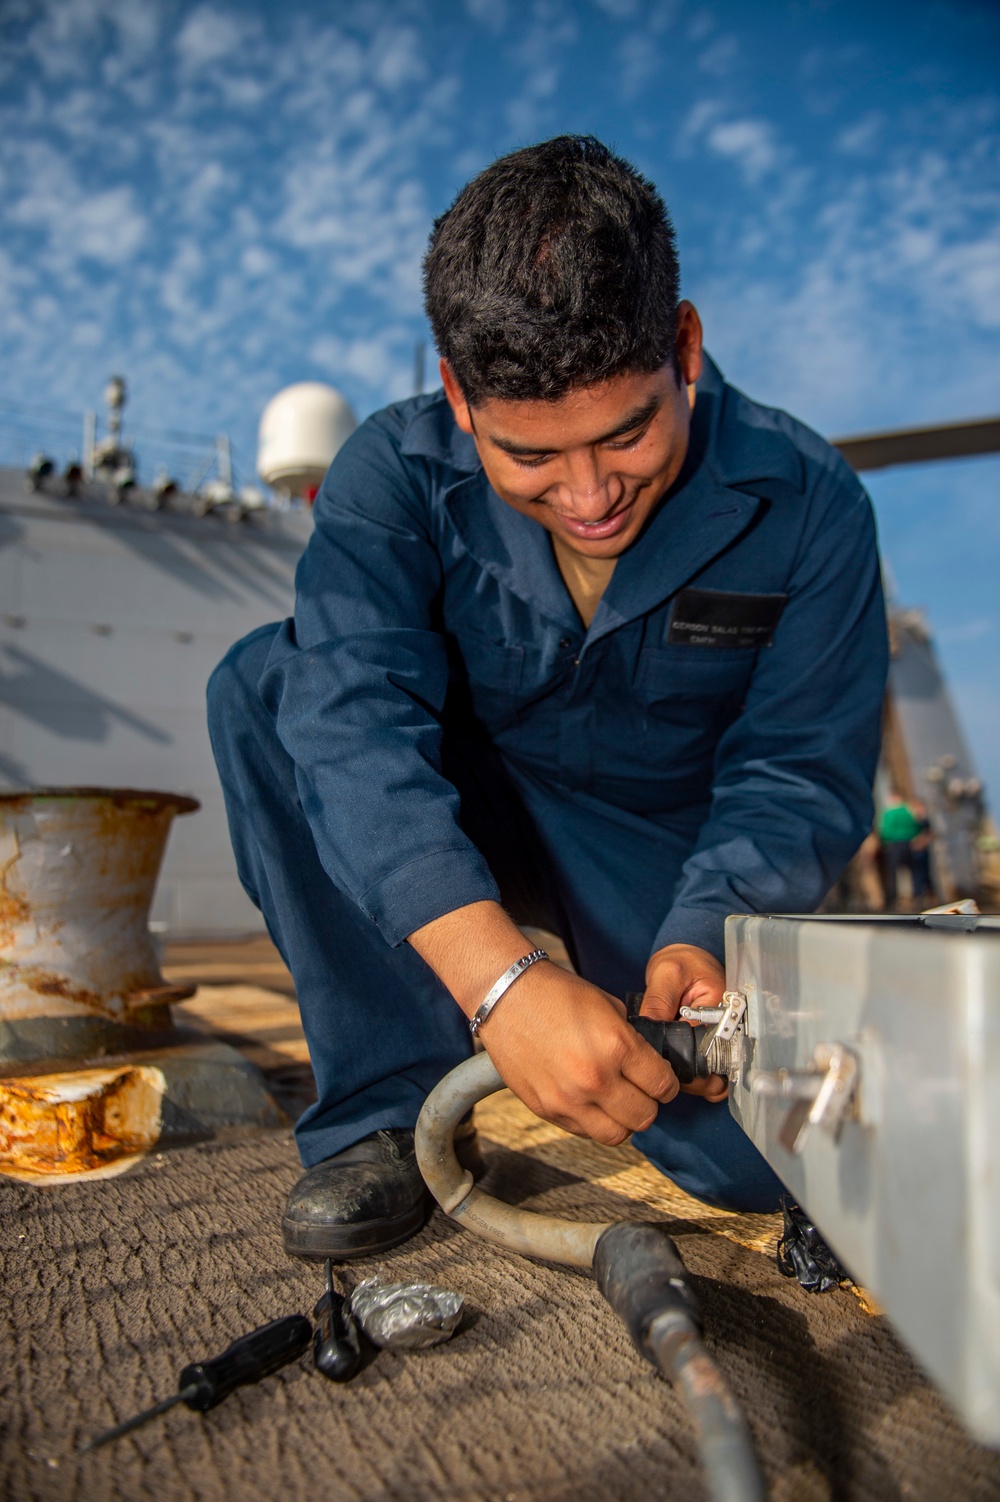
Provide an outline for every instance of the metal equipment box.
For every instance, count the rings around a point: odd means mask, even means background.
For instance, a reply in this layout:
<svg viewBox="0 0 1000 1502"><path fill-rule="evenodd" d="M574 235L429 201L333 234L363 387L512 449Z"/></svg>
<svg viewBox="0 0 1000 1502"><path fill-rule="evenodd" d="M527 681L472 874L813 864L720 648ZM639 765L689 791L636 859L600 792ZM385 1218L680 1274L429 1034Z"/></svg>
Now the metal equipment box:
<svg viewBox="0 0 1000 1502"><path fill-rule="evenodd" d="M895 1329L980 1441L1000 1444L1000 917L778 917L739 915L726 920L727 984L747 998L745 1064L730 1091L730 1111L811 1217L854 1278L879 1299ZM825 1083L827 1108L813 1109ZM836 1086L837 1061L848 1071Z"/></svg>

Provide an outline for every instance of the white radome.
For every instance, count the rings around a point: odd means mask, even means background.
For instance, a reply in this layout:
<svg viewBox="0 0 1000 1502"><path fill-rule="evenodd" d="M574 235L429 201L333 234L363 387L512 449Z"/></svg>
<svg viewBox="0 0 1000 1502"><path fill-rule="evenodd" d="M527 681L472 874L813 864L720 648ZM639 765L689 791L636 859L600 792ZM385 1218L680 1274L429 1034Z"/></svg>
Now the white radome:
<svg viewBox="0 0 1000 1502"><path fill-rule="evenodd" d="M258 471L264 482L283 493L312 500L336 452L355 429L356 419L345 399L333 388L321 382L300 382L284 388L266 406L260 420L257 463Z"/></svg>

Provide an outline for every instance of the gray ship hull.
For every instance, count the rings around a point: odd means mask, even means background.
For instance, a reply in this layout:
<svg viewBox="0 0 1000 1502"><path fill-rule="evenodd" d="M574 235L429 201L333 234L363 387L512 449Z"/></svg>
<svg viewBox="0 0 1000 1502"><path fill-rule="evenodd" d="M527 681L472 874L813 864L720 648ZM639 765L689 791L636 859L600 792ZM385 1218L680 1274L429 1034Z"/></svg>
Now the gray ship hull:
<svg viewBox="0 0 1000 1502"><path fill-rule="evenodd" d="M261 919L238 883L228 838L224 807L206 730L204 694L211 670L235 640L266 621L282 619L292 611L295 567L312 527L307 511L262 511L235 523L221 514L197 516L187 496L173 510L149 511L139 491L120 505L111 504L104 487L86 487L76 499L64 493L61 481L31 495L20 472L0 469L0 787L90 785L156 788L192 795L203 807L173 827L152 916L172 934L228 936L261 930Z"/></svg>

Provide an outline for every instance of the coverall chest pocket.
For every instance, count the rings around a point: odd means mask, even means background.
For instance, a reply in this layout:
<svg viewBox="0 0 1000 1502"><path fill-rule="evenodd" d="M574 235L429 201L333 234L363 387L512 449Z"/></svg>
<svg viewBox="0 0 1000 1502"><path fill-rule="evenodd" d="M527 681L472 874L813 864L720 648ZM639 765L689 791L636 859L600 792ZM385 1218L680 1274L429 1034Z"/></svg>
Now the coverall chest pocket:
<svg viewBox="0 0 1000 1502"><path fill-rule="evenodd" d="M464 632L457 640L458 655L464 668L465 682L475 716L491 729L501 728L515 718L522 675L524 656L523 647L501 645L477 633Z"/></svg>
<svg viewBox="0 0 1000 1502"><path fill-rule="evenodd" d="M708 708L707 700L721 704L741 704L748 687L757 655L756 651L744 649L715 649L680 646L646 647L640 653L635 682L637 696L652 710L661 703L666 710L672 703L681 704L687 701L700 701L703 710Z"/></svg>

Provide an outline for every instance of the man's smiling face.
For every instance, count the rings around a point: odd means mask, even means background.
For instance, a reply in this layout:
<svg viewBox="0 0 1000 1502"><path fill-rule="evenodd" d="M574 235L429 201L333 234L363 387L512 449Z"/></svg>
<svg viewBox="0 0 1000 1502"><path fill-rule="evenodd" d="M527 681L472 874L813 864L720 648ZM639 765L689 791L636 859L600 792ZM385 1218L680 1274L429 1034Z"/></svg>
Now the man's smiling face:
<svg viewBox="0 0 1000 1502"><path fill-rule="evenodd" d="M681 302L678 314L678 357L680 380L671 362L652 373L628 373L573 390L557 400L485 400L470 408L445 361L440 372L459 428L473 436L489 482L507 504L538 522L580 555L606 559L617 557L635 541L652 512L679 474L687 452L690 412L689 392L701 369L701 325L693 305Z"/></svg>

